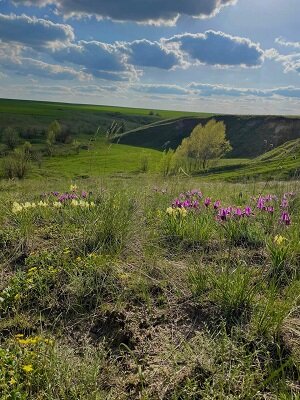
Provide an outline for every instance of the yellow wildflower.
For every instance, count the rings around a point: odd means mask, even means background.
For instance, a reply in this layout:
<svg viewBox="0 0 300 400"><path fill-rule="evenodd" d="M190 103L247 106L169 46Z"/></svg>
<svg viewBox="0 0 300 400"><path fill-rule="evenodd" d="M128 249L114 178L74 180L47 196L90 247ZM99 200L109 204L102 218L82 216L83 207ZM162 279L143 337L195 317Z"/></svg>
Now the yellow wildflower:
<svg viewBox="0 0 300 400"><path fill-rule="evenodd" d="M286 241L288 240L284 237L280 235L276 235L274 239L274 243L278 245L280 245L285 241Z"/></svg>
<svg viewBox="0 0 300 400"><path fill-rule="evenodd" d="M29 373L33 371L33 368L31 364L27 364L29 365L24 365L22 368L25 373Z"/></svg>
<svg viewBox="0 0 300 400"><path fill-rule="evenodd" d="M13 213L17 213L22 211L23 208L22 205L18 204L20 203L14 202L13 204L12 211Z"/></svg>
<svg viewBox="0 0 300 400"><path fill-rule="evenodd" d="M181 214L181 216L185 217L187 214L187 210L184 208L179 208L178 211L179 209L179 214Z"/></svg>
<svg viewBox="0 0 300 400"><path fill-rule="evenodd" d="M10 385L14 385L16 382L16 380L12 377L9 382Z"/></svg>

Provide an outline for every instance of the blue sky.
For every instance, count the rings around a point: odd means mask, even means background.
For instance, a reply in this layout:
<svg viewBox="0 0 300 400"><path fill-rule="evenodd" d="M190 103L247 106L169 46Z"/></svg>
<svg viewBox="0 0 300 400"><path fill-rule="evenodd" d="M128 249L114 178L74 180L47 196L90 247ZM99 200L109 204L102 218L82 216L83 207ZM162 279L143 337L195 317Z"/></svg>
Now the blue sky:
<svg viewBox="0 0 300 400"><path fill-rule="evenodd" d="M0 0L0 97L74 102L225 113L255 114L300 114L300 28L299 24L300 0L85 0Z"/></svg>

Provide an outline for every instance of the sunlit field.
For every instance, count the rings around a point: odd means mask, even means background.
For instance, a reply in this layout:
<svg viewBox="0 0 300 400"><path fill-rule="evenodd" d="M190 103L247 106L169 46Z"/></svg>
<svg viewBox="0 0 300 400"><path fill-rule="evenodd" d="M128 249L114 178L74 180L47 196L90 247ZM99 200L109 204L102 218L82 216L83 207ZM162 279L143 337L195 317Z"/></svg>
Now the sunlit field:
<svg viewBox="0 0 300 400"><path fill-rule="evenodd" d="M0 328L2 337L0 386L2 399L296 399L299 393L299 314L300 206L298 182L251 183L247 184L208 183L198 178L178 177L164 178L142 174L119 177L106 177L71 180L64 178L48 180L0 181L1 251Z"/></svg>

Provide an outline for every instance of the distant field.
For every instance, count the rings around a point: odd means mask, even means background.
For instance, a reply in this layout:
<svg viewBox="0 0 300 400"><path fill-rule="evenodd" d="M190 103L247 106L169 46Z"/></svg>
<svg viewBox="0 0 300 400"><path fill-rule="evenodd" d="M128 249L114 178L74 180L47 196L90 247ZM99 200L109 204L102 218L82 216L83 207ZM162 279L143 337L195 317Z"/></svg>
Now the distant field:
<svg viewBox="0 0 300 400"><path fill-rule="evenodd" d="M163 110L151 109L133 108L112 106L100 105L72 104L64 103L50 102L19 100L0 99L0 113L24 114L35 115L53 116L58 118L68 112L81 111L88 112L117 113L125 115L132 115L147 116L151 111L155 114L159 114L159 117L163 119L168 118L174 118L182 116L195 116L199 115L207 117L211 115L207 113L187 112L183 111Z"/></svg>

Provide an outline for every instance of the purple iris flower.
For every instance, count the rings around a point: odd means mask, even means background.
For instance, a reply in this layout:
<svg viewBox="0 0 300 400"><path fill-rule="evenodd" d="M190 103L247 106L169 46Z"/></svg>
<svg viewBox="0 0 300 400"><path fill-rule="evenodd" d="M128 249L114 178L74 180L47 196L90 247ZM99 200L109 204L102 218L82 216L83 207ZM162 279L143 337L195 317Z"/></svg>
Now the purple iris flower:
<svg viewBox="0 0 300 400"><path fill-rule="evenodd" d="M221 208L218 213L218 219L222 220L220 221L225 221L227 219L228 213L226 209L222 208Z"/></svg>
<svg viewBox="0 0 300 400"><path fill-rule="evenodd" d="M241 208L237 208L235 211L235 215L239 217L240 217L244 214L243 213Z"/></svg>
<svg viewBox="0 0 300 400"><path fill-rule="evenodd" d="M252 215L252 211L251 207L247 206L246 206L244 210L244 215L246 215L248 217Z"/></svg>
<svg viewBox="0 0 300 400"><path fill-rule="evenodd" d="M214 202L214 209L218 209L220 207L221 203L218 199L217 201Z"/></svg>
<svg viewBox="0 0 300 400"><path fill-rule="evenodd" d="M265 199L263 197L259 197L258 201L257 202L257 208L261 210L265 209Z"/></svg>
<svg viewBox="0 0 300 400"><path fill-rule="evenodd" d="M284 208L288 208L289 203L287 199L285 198L283 198L281 202L281 206L279 207Z"/></svg>
<svg viewBox="0 0 300 400"><path fill-rule="evenodd" d="M209 197L205 199L204 204L207 208L211 203L211 197L210 199Z"/></svg>
<svg viewBox="0 0 300 400"><path fill-rule="evenodd" d="M281 222L288 226L289 225L291 225L291 221L290 216L288 212L282 212L280 220L281 220Z"/></svg>

